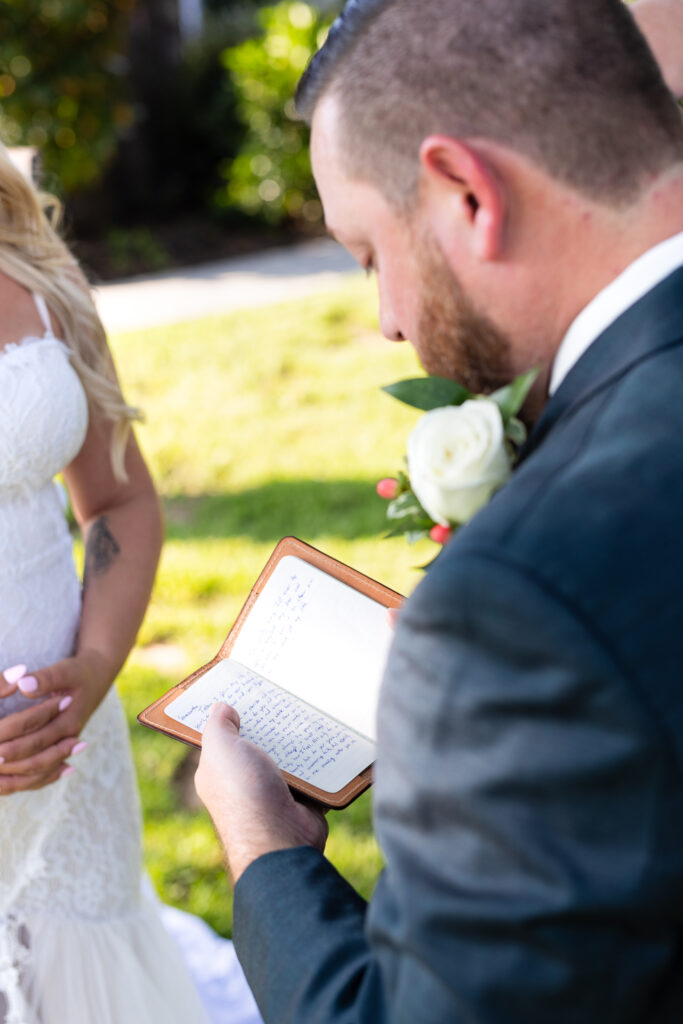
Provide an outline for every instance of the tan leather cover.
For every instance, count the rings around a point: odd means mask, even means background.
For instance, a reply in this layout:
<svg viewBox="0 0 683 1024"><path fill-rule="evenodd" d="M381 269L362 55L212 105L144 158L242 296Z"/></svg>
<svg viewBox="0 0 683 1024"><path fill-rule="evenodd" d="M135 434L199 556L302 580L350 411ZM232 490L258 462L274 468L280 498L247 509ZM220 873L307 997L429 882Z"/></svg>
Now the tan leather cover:
<svg viewBox="0 0 683 1024"><path fill-rule="evenodd" d="M279 560L286 555L293 555L311 564L388 608L399 608L404 599L401 595L347 565L294 537L286 537L279 542L260 575L221 647L215 657L170 690L138 715L138 722L196 747L201 747L202 737L200 733L172 719L165 714L165 707L202 675L221 660L229 656L237 636L252 607ZM337 793L326 792L286 772L282 773L289 786L310 798L336 809L345 807L360 795L372 783L372 766L371 765Z"/></svg>

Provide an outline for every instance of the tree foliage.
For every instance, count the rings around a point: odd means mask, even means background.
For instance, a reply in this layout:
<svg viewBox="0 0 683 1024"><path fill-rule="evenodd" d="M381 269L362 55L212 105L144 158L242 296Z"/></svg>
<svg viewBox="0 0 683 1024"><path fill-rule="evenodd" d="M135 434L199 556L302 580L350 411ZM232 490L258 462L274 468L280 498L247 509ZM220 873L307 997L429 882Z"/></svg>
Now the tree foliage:
<svg viewBox="0 0 683 1024"><path fill-rule="evenodd" d="M312 175L308 147L308 128L296 119L293 99L298 81L311 56L324 40L331 18L311 3L286 1L264 9L258 14L263 34L224 51L222 58L237 90L237 111L245 126L246 136L239 153L225 168L225 184L217 193L216 202L219 207L236 206L247 213L260 216L273 224L289 219L315 221L321 218L321 210Z"/></svg>
<svg viewBox="0 0 683 1024"><path fill-rule="evenodd" d="M115 150L118 136L131 124L133 109L125 99L123 41L126 18L135 0L5 0L0 6L0 136L7 145L37 146L51 183L58 180L60 189L72 191L95 181Z"/></svg>

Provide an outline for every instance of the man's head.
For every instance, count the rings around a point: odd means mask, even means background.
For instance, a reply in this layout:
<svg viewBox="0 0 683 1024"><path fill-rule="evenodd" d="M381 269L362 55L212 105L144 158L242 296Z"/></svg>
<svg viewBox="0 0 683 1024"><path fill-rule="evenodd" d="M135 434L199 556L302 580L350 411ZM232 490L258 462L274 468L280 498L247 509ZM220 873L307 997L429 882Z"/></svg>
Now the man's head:
<svg viewBox="0 0 683 1024"><path fill-rule="evenodd" d="M613 203L630 202L648 175L659 173L680 149L680 117L651 54L622 0L351 0L335 23L324 46L312 60L298 87L297 107L309 120L323 95L338 98L342 142L348 175L376 183L391 200L402 205L413 203L418 182L420 142L432 133L460 138L485 138L517 150L556 178L597 200Z"/></svg>
<svg viewBox="0 0 683 1024"><path fill-rule="evenodd" d="M329 226L363 263L378 261L384 332L391 337L411 336L429 370L441 373L446 365L420 333L427 325L435 332L434 303L451 281L445 302L469 331L468 344L453 338L450 372L460 374L458 350L465 351L481 328L498 366L491 366L491 385L517 365L504 355L526 324L521 305L528 309L534 272L528 257L532 246L552 278L552 238L558 255L574 239L541 231L544 205L554 218L553 230L577 235L579 219L622 217L659 176L683 157L683 131L679 112L646 45L620 0L351 0L304 76L296 99L300 112L313 121L313 162ZM566 329L570 303L552 319L552 299L536 276L537 307L528 324L530 333ZM563 221L557 200L562 194L572 208ZM526 356L538 355L531 341Z"/></svg>

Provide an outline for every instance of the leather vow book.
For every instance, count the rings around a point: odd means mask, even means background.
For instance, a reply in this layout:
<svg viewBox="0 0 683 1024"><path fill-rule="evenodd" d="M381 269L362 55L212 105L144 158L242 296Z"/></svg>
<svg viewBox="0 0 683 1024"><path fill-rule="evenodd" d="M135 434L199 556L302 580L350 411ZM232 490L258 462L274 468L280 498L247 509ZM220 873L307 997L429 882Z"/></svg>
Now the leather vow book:
<svg viewBox="0 0 683 1024"><path fill-rule="evenodd" d="M392 635L388 609L400 607L402 596L354 569L295 538L289 536L278 543L216 656L139 714L140 723L198 747L212 705L220 700L237 708L241 721L240 732L274 758L290 787L332 808L344 808L371 784L375 747L375 722L379 688Z"/></svg>

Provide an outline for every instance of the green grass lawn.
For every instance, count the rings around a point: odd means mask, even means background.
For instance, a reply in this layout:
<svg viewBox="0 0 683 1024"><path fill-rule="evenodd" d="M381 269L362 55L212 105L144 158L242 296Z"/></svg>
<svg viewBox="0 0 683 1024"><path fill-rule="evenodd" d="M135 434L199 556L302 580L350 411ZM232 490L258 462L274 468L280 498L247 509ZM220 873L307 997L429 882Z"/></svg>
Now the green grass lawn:
<svg viewBox="0 0 683 1024"><path fill-rule="evenodd" d="M419 578L418 567L435 553L429 541L410 548L402 539L385 540L385 503L375 495L375 481L400 469L407 434L418 414L381 393L379 387L419 370L411 347L386 343L377 332L375 286L355 277L341 290L294 303L113 337L112 346L129 400L144 407L148 422L137 433L164 500L167 523L167 539L154 596L136 648L118 683L130 724L144 807L146 864L163 899L201 915L223 935L231 932L231 897L222 866L221 851L206 813L192 804L192 768L187 747L137 725L138 711L215 653L277 540L292 533L404 593L411 590ZM372 891L382 862L370 826L370 793L346 810L332 814L328 856L366 897Z"/></svg>

